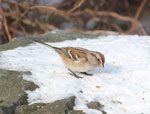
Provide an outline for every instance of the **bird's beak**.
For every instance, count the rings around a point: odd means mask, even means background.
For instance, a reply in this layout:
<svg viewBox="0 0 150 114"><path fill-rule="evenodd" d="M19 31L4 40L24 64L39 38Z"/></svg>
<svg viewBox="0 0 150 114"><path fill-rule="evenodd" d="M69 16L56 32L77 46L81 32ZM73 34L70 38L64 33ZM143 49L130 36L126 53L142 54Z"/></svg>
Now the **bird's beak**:
<svg viewBox="0 0 150 114"><path fill-rule="evenodd" d="M100 67L104 67L104 66L101 62L99 65Z"/></svg>

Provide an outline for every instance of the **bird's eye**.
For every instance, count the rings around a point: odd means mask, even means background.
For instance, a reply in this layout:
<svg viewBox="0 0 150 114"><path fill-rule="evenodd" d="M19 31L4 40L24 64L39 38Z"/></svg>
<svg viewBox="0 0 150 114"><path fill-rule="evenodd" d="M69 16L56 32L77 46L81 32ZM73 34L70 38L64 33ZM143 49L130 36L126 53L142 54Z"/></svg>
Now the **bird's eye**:
<svg viewBox="0 0 150 114"><path fill-rule="evenodd" d="M99 57L97 60L100 61Z"/></svg>

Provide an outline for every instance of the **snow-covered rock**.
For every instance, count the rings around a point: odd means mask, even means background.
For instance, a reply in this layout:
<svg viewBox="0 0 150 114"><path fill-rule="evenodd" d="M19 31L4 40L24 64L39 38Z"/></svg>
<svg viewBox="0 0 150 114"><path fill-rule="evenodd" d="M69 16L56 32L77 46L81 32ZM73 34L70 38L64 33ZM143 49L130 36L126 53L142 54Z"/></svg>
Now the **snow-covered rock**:
<svg viewBox="0 0 150 114"><path fill-rule="evenodd" d="M74 110L82 110L88 114L99 114L103 113L99 110L88 108L87 104L94 101L98 102L102 105L104 105L103 109L106 113L111 114L141 114L139 113L150 114L150 36L127 35L123 35L115 36L111 35L109 36L100 36L95 39L90 39L77 37L77 40L69 40L61 42L53 43L47 42L47 43L57 47L62 47L67 46L87 48L87 49L99 51L104 53L106 59L105 68L97 68L92 71L93 76L80 75L84 78L78 79L68 74L68 72L62 63L60 57L54 51L39 44L35 43L30 44L30 45L9 50L0 52L1 57L0 60L0 68L12 70L23 71L30 71L33 75L24 75L24 80L32 81L40 87L34 91L26 91L29 97L28 101L32 104L35 103L49 103L72 96L76 96Z"/></svg>

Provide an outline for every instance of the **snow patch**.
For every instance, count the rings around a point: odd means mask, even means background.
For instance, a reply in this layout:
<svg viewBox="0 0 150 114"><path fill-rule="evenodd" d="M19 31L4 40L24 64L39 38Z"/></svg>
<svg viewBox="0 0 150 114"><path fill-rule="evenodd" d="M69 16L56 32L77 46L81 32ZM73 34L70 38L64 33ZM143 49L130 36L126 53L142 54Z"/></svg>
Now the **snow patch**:
<svg viewBox="0 0 150 114"><path fill-rule="evenodd" d="M61 47L69 46L86 48L92 50L99 51L104 53L106 59L105 68L101 69L97 68L90 72L94 73L92 77L81 75L85 78L78 79L68 74L68 72L61 61L60 57L54 51L39 44L35 43L30 45L26 47L21 47L11 50L0 52L1 56L1 63L0 67L3 68L13 70L26 71L30 70L33 74L29 76L24 74L24 79L32 81L40 87L34 91L27 91L29 97L28 101L32 104L33 103L42 102L46 103L65 98L71 96L76 96L76 106L73 108L77 110L82 110L88 114L101 114L101 112L93 109L89 109L86 104L92 101L97 101L104 105L104 110L109 114L141 114L139 113L150 114L150 36L142 36L132 35L134 36L126 35L122 35L120 36L101 36L96 39L79 39L71 41L67 41L56 43L48 43L54 46Z"/></svg>

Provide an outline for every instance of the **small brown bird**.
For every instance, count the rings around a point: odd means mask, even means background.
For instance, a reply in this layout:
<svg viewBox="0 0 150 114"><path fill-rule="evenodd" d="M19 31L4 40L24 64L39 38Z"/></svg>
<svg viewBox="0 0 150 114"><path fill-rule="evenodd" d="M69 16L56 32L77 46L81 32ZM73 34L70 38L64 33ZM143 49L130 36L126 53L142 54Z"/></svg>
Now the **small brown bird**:
<svg viewBox="0 0 150 114"><path fill-rule="evenodd" d="M95 51L91 51L83 48L75 47L61 47L63 48L54 47L50 45L40 41L35 40L31 40L33 41L44 45L47 46L52 49L56 51L60 56L63 62L66 67L75 77L80 78L82 78L77 75L76 76L76 72L85 74L90 75L92 75L87 73L87 72L99 66L102 67L104 67L105 59L104 55L102 53Z"/></svg>

